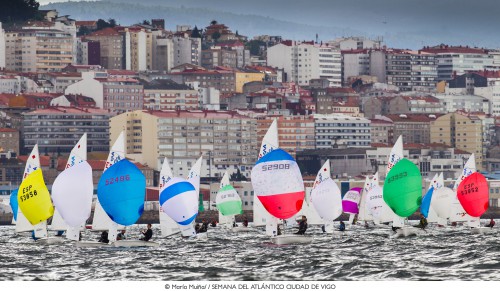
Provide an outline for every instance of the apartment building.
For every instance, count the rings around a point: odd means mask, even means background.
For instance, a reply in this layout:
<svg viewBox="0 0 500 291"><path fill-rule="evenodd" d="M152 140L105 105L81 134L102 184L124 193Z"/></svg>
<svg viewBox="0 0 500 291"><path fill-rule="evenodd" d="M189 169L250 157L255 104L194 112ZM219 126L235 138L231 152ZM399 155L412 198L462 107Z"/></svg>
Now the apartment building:
<svg viewBox="0 0 500 291"><path fill-rule="evenodd" d="M314 114L316 147L318 149L322 148L363 147L370 147L371 141L371 134L370 121L371 120L359 117L352 117L347 115L337 114Z"/></svg>

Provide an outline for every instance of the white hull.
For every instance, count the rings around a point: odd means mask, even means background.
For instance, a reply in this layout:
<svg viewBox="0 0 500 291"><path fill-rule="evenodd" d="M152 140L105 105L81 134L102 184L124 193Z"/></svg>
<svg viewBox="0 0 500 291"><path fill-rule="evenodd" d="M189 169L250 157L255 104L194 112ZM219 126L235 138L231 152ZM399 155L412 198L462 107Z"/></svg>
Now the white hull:
<svg viewBox="0 0 500 291"><path fill-rule="evenodd" d="M471 228L471 233L474 234L479 234L490 233L492 232L492 228L488 227L480 227L478 228Z"/></svg>
<svg viewBox="0 0 500 291"><path fill-rule="evenodd" d="M189 237L185 237L186 241L191 242L195 242L201 240L208 240L208 233L206 232L202 232L204 233L200 233L196 234L196 236Z"/></svg>
<svg viewBox="0 0 500 291"><path fill-rule="evenodd" d="M77 243L76 241L76 246L79 247L112 247L112 245L107 243L103 243L95 241L78 241Z"/></svg>
<svg viewBox="0 0 500 291"><path fill-rule="evenodd" d="M36 240L36 243L40 244L51 245L56 244L60 244L64 243L65 239L62 237L48 237L46 238L40 238Z"/></svg>
<svg viewBox="0 0 500 291"><path fill-rule="evenodd" d="M138 240L120 240L115 242L111 244L115 247L159 247L159 243L155 242Z"/></svg>
<svg viewBox="0 0 500 291"><path fill-rule="evenodd" d="M235 227L231 228L231 231L234 232L252 232L256 230L250 227L237 226L239 227Z"/></svg>
<svg viewBox="0 0 500 291"><path fill-rule="evenodd" d="M282 235L271 237L271 242L274 244L278 245L297 244L308 244L312 242L313 238L312 236L301 235L289 234L284 234L286 235Z"/></svg>
<svg viewBox="0 0 500 291"><path fill-rule="evenodd" d="M419 229L414 227L404 227L400 229L398 229L396 230L396 234L393 236L398 237L404 237L417 236Z"/></svg>

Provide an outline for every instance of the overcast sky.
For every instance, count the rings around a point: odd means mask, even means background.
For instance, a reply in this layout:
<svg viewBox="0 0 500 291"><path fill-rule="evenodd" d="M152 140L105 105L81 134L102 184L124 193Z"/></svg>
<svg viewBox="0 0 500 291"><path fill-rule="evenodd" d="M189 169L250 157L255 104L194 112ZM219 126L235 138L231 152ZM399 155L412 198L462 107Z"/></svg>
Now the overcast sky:
<svg viewBox="0 0 500 291"><path fill-rule="evenodd" d="M310 25L335 28L337 36L342 36L344 30L362 31L368 37L380 36L396 45L404 46L408 44L414 48L423 45L432 45L440 43L457 44L495 48L500 48L500 1L496 0L358 0L139 0L104 0L104 2L120 1L142 5L161 5L179 7L195 7L228 12L238 14L253 14L285 21ZM38 0L42 5L51 2L64 2L64 0Z"/></svg>

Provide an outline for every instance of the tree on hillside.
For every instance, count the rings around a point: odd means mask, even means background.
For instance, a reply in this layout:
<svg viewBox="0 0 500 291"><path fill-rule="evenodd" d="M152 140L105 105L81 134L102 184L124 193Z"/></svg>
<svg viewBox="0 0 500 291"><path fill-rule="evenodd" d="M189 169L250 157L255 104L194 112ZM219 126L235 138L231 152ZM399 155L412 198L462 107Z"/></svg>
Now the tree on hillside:
<svg viewBox="0 0 500 291"><path fill-rule="evenodd" d="M147 20L143 20L142 24L145 25L151 25L151 22Z"/></svg>
<svg viewBox="0 0 500 291"><path fill-rule="evenodd" d="M88 27L84 26L80 26L80 27L77 33L77 36L82 36L90 34L91 30Z"/></svg>
<svg viewBox="0 0 500 291"><path fill-rule="evenodd" d="M108 22L102 19L98 19L97 24L97 30L99 30L110 27L112 28L116 26L116 20L111 18L108 21Z"/></svg>
<svg viewBox="0 0 500 291"><path fill-rule="evenodd" d="M218 32L214 32L211 36L213 41L216 42L217 42L217 41L221 36L222 35Z"/></svg>
<svg viewBox="0 0 500 291"><path fill-rule="evenodd" d="M210 22L211 25L215 25L219 23L215 20L213 20Z"/></svg>
<svg viewBox="0 0 500 291"><path fill-rule="evenodd" d="M2 0L0 3L0 22L11 23L11 22L24 21L31 19L36 19L38 15L38 11L40 4L35 0Z"/></svg>
<svg viewBox="0 0 500 291"><path fill-rule="evenodd" d="M202 38L202 36L199 29L198 29L196 25L192 31L191 36L193 38Z"/></svg>
<svg viewBox="0 0 500 291"><path fill-rule="evenodd" d="M240 169L238 168L236 173L231 174L230 177L230 181L247 181L247 178L243 175L241 173Z"/></svg>
<svg viewBox="0 0 500 291"><path fill-rule="evenodd" d="M251 55L258 56L262 55L261 54L261 47L265 47L266 43L264 41L256 40L250 40L252 41L248 41L245 45L246 48L249 49Z"/></svg>

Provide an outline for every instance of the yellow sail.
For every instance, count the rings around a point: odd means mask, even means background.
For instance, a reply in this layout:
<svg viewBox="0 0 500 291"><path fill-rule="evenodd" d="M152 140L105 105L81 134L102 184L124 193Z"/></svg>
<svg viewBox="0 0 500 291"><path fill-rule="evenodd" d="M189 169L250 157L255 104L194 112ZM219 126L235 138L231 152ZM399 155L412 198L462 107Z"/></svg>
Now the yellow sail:
<svg viewBox="0 0 500 291"><path fill-rule="evenodd" d="M50 196L50 194L44 182L44 181L41 169L37 169L26 177L22 182L19 188L18 195L18 200L19 208L31 224L34 225L46 220L52 216L54 212L54 208Z"/></svg>

